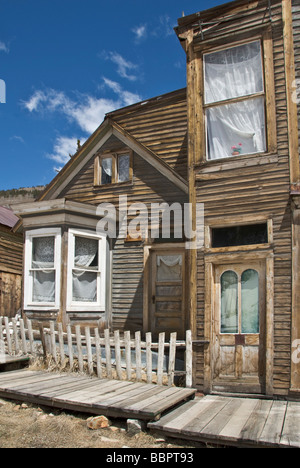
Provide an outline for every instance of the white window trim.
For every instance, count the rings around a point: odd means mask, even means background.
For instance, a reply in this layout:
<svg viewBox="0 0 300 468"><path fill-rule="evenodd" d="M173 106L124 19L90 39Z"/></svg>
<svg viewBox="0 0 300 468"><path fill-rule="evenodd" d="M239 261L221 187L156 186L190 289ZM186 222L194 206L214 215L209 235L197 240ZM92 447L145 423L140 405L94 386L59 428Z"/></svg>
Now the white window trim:
<svg viewBox="0 0 300 468"><path fill-rule="evenodd" d="M73 229L69 229L68 236L68 255L67 278L67 311L73 312L82 311L91 312L89 311L105 312L106 298L106 265L107 243L107 238L103 235L101 236L93 232L89 231ZM74 258L75 236L79 236L98 240L99 246L98 252L99 258L99 266L97 280L97 296L98 300L94 303L80 302L73 301L73 287L72 274L74 267Z"/></svg>
<svg viewBox="0 0 300 468"><path fill-rule="evenodd" d="M25 251L24 274L24 310L58 310L60 306L60 295L61 273L61 229L57 228L49 228L45 229L39 229L25 232ZM50 236L54 236L54 259L55 281L55 302L48 303L38 302L33 302L32 298L33 286L33 279L30 273L32 262L32 242L34 238L41 237L48 237Z"/></svg>

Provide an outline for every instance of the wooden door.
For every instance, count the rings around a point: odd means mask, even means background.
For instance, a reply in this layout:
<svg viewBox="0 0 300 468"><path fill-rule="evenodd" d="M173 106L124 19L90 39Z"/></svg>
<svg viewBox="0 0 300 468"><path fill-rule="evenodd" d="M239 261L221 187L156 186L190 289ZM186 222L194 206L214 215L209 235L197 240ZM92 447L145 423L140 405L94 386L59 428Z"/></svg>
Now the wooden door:
<svg viewBox="0 0 300 468"><path fill-rule="evenodd" d="M151 277L150 314L149 321L152 333L155 337L161 332L165 332L167 338L171 332L177 332L177 337L183 340L185 333L185 266L185 252L182 250L168 250L166 251L153 251L151 257Z"/></svg>
<svg viewBox="0 0 300 468"><path fill-rule="evenodd" d="M265 282L265 267L263 263L258 263L223 265L215 267L214 288L213 336L212 366L213 389L219 391L228 391L254 393L264 393L265 369Z"/></svg>

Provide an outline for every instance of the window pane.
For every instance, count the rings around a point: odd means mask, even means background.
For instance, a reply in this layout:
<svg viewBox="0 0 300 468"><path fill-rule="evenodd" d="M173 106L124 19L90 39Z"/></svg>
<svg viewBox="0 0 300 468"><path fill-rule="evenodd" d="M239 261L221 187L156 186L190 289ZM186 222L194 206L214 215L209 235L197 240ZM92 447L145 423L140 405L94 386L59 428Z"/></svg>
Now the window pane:
<svg viewBox="0 0 300 468"><path fill-rule="evenodd" d="M206 110L207 132L208 160L230 157L236 155L266 152L265 120L265 115L264 98L256 98L236 103L214 107Z"/></svg>
<svg viewBox="0 0 300 468"><path fill-rule="evenodd" d="M91 272L84 272L75 270L73 273L73 302L86 302L90 303L93 302L97 302L97 273Z"/></svg>
<svg viewBox="0 0 300 468"><path fill-rule="evenodd" d="M75 267L83 267L81 268L87 267L91 268L98 269L98 239L93 239L77 236L75 238L75 252L74 263Z"/></svg>
<svg viewBox="0 0 300 468"><path fill-rule="evenodd" d="M129 180L130 176L130 156L128 155L120 155L118 158L118 181L120 182L124 182Z"/></svg>
<svg viewBox="0 0 300 468"><path fill-rule="evenodd" d="M33 238L32 243L32 268L42 269L49 268L54 268L54 247L55 239L53 235L48 237L39 237Z"/></svg>
<svg viewBox="0 0 300 468"><path fill-rule="evenodd" d="M238 333L238 278L236 273L232 271L227 271L222 274L221 279L221 333Z"/></svg>
<svg viewBox="0 0 300 468"><path fill-rule="evenodd" d="M241 280L242 282L242 333L259 333L259 276L257 271L250 269L243 272Z"/></svg>
<svg viewBox="0 0 300 468"><path fill-rule="evenodd" d="M212 228L212 247L215 248L234 246L251 245L268 243L268 233L267 224L266 223L262 224L253 225L237 226L233 226L221 228Z"/></svg>
<svg viewBox="0 0 300 468"><path fill-rule="evenodd" d="M157 281L178 281L182 279L182 255L173 256L171 255L164 256L157 256Z"/></svg>
<svg viewBox="0 0 300 468"><path fill-rule="evenodd" d="M33 278L33 284L32 299L34 303L38 302L39 303L55 303L55 271L35 271L32 272Z"/></svg>
<svg viewBox="0 0 300 468"><path fill-rule="evenodd" d="M205 102L206 104L253 94L264 91L262 62L261 45L259 40L251 43L208 54L204 55L205 71Z"/></svg>
<svg viewBox="0 0 300 468"><path fill-rule="evenodd" d="M102 167L101 174L101 184L108 184L112 183L112 158L106 158L101 160L101 169Z"/></svg>

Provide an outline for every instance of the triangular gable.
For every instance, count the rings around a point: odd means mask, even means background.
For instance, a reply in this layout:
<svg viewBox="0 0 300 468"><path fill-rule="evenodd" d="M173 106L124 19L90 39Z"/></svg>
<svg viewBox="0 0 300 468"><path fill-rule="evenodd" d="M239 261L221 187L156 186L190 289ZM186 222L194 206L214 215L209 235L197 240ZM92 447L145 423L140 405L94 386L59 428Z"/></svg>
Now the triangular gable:
<svg viewBox="0 0 300 468"><path fill-rule="evenodd" d="M64 189L80 171L95 154L108 140L112 136L114 136L131 149L151 165L166 178L173 183L185 193L188 193L188 185L186 181L164 161L160 158L152 151L141 143L118 124L110 117L106 119L63 168L60 172L45 189L39 200L49 200L58 198Z"/></svg>

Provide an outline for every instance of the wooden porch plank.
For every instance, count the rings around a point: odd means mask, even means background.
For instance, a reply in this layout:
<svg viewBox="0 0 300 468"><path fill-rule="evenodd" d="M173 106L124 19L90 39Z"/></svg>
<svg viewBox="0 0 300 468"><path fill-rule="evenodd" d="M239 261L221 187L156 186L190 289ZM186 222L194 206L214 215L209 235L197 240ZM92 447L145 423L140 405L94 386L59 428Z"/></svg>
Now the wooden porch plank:
<svg viewBox="0 0 300 468"><path fill-rule="evenodd" d="M251 443L258 442L261 433L262 433L265 424L270 412L273 402L270 400L257 400L257 403L249 418L241 431L240 438L244 441L251 441Z"/></svg>
<svg viewBox="0 0 300 468"><path fill-rule="evenodd" d="M114 407L118 403L122 405L124 402L128 402L128 399L134 396L139 395L140 395L141 390L145 391L140 388L142 384L138 383L134 383L130 388L130 389L125 392L120 393L122 394L117 394L107 400L106 401L106 405L107 404ZM94 402L97 403L97 401Z"/></svg>
<svg viewBox="0 0 300 468"><path fill-rule="evenodd" d="M104 390L98 387L95 387L94 390L89 391L89 389L82 391L79 396L80 401L86 402L90 404L97 404L99 401L103 405L109 406L110 399L117 396L126 394L126 393L131 386L127 382L121 381L123 382L119 382L119 385L113 387L109 386Z"/></svg>
<svg viewBox="0 0 300 468"><path fill-rule="evenodd" d="M172 388L160 387L160 392L157 388L157 391L154 395L144 398L144 395L141 395L140 401L129 405L126 405L127 409L130 409L135 411L138 412L141 410L145 410L147 408L150 412L157 409L157 404L158 400L160 402L163 397L163 399L169 397L171 397L175 392L176 394L176 388L170 387ZM153 402L155 407L154 409L153 407Z"/></svg>
<svg viewBox="0 0 300 468"><path fill-rule="evenodd" d="M5 382L8 381L12 382L12 381L27 377L35 375L38 375L38 372L34 372L24 369L22 370L18 370L1 373L0 374L0 385Z"/></svg>
<svg viewBox="0 0 300 468"><path fill-rule="evenodd" d="M96 392L99 396L103 395L109 391L115 390L122 386L124 382L117 381L108 381L100 385L96 382L86 389L82 390L81 389L75 390L75 389L58 396L60 400L78 401L82 398L87 396L91 396L92 390L96 388ZM54 395L54 399L57 397Z"/></svg>
<svg viewBox="0 0 300 468"><path fill-rule="evenodd" d="M243 399L237 398L231 398L233 399L228 399L228 403L222 408L222 411L218 412L212 420L202 429L202 433L208 434L217 438L219 438L219 434L227 423L229 418L235 413L239 411Z"/></svg>
<svg viewBox="0 0 300 468"><path fill-rule="evenodd" d="M216 397L208 400L207 404L208 403L202 411L194 418L183 427L182 426L181 432L187 435L192 435L196 433L200 433L203 429L224 407L228 402L228 398L224 397Z"/></svg>
<svg viewBox="0 0 300 468"><path fill-rule="evenodd" d="M55 380L60 378L62 376L56 375L54 376L56 377L51 377L50 373L45 375L33 375L26 377L24 376L23 378L15 379L12 381L8 380L5 382L1 382L0 385L3 390L7 388L16 389L20 388L20 389L30 385L34 385L38 383L40 383L40 384L45 381L53 382Z"/></svg>
<svg viewBox="0 0 300 468"><path fill-rule="evenodd" d="M159 399L151 399L151 403L149 405L146 399L144 409L148 411L154 411L159 406L161 413L166 409L176 405L179 401L183 402L191 396L193 391L184 391L188 389L181 389L177 387L173 387L166 389L166 391L159 395Z"/></svg>
<svg viewBox="0 0 300 468"><path fill-rule="evenodd" d="M286 412L284 424L280 441L281 446L287 446L300 447L300 403L296 402L288 402Z"/></svg>
<svg viewBox="0 0 300 468"><path fill-rule="evenodd" d="M257 403L257 399L242 399L240 406L236 409L228 419L227 423L220 432L220 437L232 442L234 441L238 441L242 429L248 420L250 415L254 409Z"/></svg>
<svg viewBox="0 0 300 468"><path fill-rule="evenodd" d="M273 401L273 403L267 420L259 439L261 443L268 445L279 445L286 413L287 406L287 402L283 401Z"/></svg>
<svg viewBox="0 0 300 468"><path fill-rule="evenodd" d="M143 400L143 401L154 394L158 394L162 392L163 389L164 388L156 385L151 385L151 389L150 387L149 389L144 391L141 388L141 394L138 394L128 398L125 404L121 402L114 404L114 408L120 408L124 406L128 407Z"/></svg>

